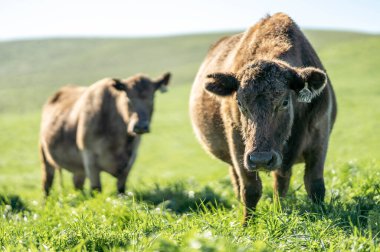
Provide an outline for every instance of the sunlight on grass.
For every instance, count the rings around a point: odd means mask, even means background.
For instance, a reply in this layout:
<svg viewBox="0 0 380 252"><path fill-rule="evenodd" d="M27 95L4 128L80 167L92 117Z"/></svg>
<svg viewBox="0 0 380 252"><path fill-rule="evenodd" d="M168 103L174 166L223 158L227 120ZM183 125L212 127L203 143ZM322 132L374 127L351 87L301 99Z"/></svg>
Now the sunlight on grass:
<svg viewBox="0 0 380 252"><path fill-rule="evenodd" d="M265 190L254 218L246 228L241 225L243 207L234 195L225 164L208 156L197 143L191 128L188 112L188 97L192 80L209 45L223 34L183 36L171 38L92 40L59 40L12 42L0 43L0 94L3 98L0 103L0 249L9 251L24 250L155 251L290 251L310 250L323 251L378 251L380 242L380 154L379 150L380 106L380 63L380 37L353 33L306 31L311 41L315 45L332 81L338 100L338 118L332 134L325 170L327 196L324 206L313 205L308 199L303 184L303 165L295 165L289 194L279 202L273 195L272 178L269 174L261 174ZM174 77L168 93L157 95L151 133L143 137L139 155L130 175L125 196L116 195L116 179L107 174L101 174L105 192L91 197L88 191L78 192L73 189L70 172L63 172L64 186L63 191L55 180L52 195L45 201L42 195L39 158L37 149L41 103L60 85L70 82L86 85L104 76L125 77L136 72L146 72L154 76L168 70L172 71Z"/></svg>

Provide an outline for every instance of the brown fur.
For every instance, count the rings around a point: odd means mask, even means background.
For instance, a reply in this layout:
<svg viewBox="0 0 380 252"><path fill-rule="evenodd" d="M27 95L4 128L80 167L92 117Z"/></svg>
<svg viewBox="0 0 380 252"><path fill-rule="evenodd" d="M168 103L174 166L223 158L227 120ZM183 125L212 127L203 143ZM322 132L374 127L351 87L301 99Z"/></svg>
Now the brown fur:
<svg viewBox="0 0 380 252"><path fill-rule="evenodd" d="M323 171L329 136L336 116L336 102L332 86L316 53L296 24L285 14L279 13L265 18L243 33L223 38L211 48L196 77L190 98L190 110L193 127L197 137L207 152L230 165L230 174L237 195L245 205L244 213L245 221L251 216L249 209L254 210L262 192L261 180L258 174L259 169L273 171L275 180L274 189L281 196L285 196L289 186L292 165L297 162L306 161L304 182L309 196L316 202L323 201L325 190L323 176Z"/></svg>
<svg viewBox="0 0 380 252"><path fill-rule="evenodd" d="M55 170L62 167L73 173L74 186L78 189L82 189L86 176L90 178L91 188L101 190L100 171L105 171L118 178L117 187L120 193L125 192L125 184L128 174L135 159L140 141L140 134L148 132L153 110L154 95L156 90L164 88L169 83L170 73L154 81L142 75L137 75L124 80L110 79L103 79L88 87L67 86L62 88L48 100L43 109L40 136L40 149L42 165L43 188L47 196L51 188Z"/></svg>

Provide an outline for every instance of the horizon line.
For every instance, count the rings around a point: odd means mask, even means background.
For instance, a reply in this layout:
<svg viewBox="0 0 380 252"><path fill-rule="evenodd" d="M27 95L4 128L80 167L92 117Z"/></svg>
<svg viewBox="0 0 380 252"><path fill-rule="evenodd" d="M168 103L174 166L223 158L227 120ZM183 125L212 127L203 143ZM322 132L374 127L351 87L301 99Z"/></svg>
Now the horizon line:
<svg viewBox="0 0 380 252"><path fill-rule="evenodd" d="M237 33L244 32L246 29L232 29L230 30L219 30L201 31L179 32L168 33L147 35L87 35L40 35L25 37L3 38L0 37L0 43L7 42L35 41L40 40L53 40L76 39L149 39L160 38L181 37L190 36L205 35ZM380 32L375 32L359 30L352 29L330 28L301 27L302 32L309 31L334 32L364 34L362 35L376 36L380 35Z"/></svg>

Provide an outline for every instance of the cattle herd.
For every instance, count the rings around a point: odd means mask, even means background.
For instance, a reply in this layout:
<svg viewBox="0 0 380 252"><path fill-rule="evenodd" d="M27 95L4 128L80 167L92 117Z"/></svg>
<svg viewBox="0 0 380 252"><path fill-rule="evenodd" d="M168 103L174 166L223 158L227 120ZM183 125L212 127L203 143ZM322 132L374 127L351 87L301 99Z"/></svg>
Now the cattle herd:
<svg viewBox="0 0 380 252"><path fill-rule="evenodd" d="M244 205L244 222L250 218L262 194L262 185L258 171L272 172L274 179L274 192L283 198L288 191L293 163L305 162L304 184L309 197L316 203L324 202L325 190L323 173L329 138L336 116L337 108L334 92L325 70L316 53L302 32L290 17L282 13L266 17L244 32L222 38L211 47L196 76L190 96L190 114L195 135L205 150L210 154L228 164L229 171L236 195ZM136 158L141 135L149 132L153 109L155 91L167 91L171 74L167 73L155 80L140 74L124 79L102 79L88 87L66 86L50 97L44 106L41 124L39 145L42 167L42 182L45 195L49 195L55 172L64 168L72 173L75 188L82 190L85 178L89 178L91 189L101 191L100 171L105 171L117 178L117 191L124 194L127 177Z"/></svg>

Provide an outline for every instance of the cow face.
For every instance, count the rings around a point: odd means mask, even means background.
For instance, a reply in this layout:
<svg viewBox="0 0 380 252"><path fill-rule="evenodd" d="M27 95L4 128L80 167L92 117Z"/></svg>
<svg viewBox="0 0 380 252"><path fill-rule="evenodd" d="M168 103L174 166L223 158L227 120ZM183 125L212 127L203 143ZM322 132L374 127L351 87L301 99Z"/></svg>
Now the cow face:
<svg viewBox="0 0 380 252"><path fill-rule="evenodd" d="M236 75L220 73L212 74L207 77L212 80L205 85L206 90L220 97L230 97L232 104L236 109L231 109L239 115L241 132L244 140L245 151L244 156L244 164L247 169L252 171L261 169L268 170L274 170L282 166L282 153L285 145L291 133L294 117L296 102L308 103L322 91L326 84L327 77L323 71L312 67L302 68L294 68L281 61L260 60L248 65Z"/></svg>
<svg viewBox="0 0 380 252"><path fill-rule="evenodd" d="M154 104L154 95L157 90L163 92L167 92L167 86L169 82L171 74L167 73L161 77L155 80L151 80L151 79L145 76L141 75L134 76L129 78L125 80L113 80L115 81L113 86L117 89L126 92L128 97L127 110L128 118L126 122L128 126L128 133L132 135L137 134L141 134L150 132L150 124L153 112Z"/></svg>

